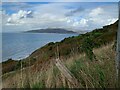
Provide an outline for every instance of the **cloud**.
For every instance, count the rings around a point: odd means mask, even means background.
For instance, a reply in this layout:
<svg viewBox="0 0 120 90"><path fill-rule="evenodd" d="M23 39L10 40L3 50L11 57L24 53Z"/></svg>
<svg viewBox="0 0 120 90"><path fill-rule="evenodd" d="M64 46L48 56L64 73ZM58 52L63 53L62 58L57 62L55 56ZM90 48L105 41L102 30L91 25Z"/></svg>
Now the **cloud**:
<svg viewBox="0 0 120 90"><path fill-rule="evenodd" d="M32 12L31 11L27 11L19 10L18 13L15 13L10 16L7 21L7 25L11 25L24 23L23 19L26 18L33 17L31 16Z"/></svg>
<svg viewBox="0 0 120 90"><path fill-rule="evenodd" d="M98 8L91 10L91 13L90 11L89 16L93 16L91 17L97 16L105 12L104 11L102 8L98 7Z"/></svg>
<svg viewBox="0 0 120 90"><path fill-rule="evenodd" d="M33 5L23 2L3 2L2 5L2 9L7 11L9 13L7 14L11 14L9 12L9 10L14 12L18 12L20 9L23 10L28 10L32 8L33 6Z"/></svg>
<svg viewBox="0 0 120 90"><path fill-rule="evenodd" d="M67 13L66 12L66 16L73 16L73 15L83 11L85 9L81 7L77 7L79 8L74 9Z"/></svg>
<svg viewBox="0 0 120 90"><path fill-rule="evenodd" d="M19 8L16 6L19 10L16 12L11 13L13 14L7 14L7 12L4 12L3 19L4 19L4 23L3 25L4 29L8 31L8 30L15 31L20 30L18 31L27 30L33 29L32 30L36 29L45 28L55 28L53 27L63 28L79 32L81 30L93 30L93 29L102 27L102 26L114 23L118 18L118 10L116 4L108 4L99 6L95 5L97 6L91 8L86 6L83 7L78 4L74 3L52 3L40 4L36 4L28 5L28 3L24 5L31 6L28 10L27 6L25 10L25 6L22 4L24 7L24 9ZM115 9L112 9L113 8Z"/></svg>
<svg viewBox="0 0 120 90"><path fill-rule="evenodd" d="M105 25L111 24L115 22L118 18L117 14L119 12L113 12L115 11L112 12L112 9L111 11L107 11L110 10L103 7L98 7L92 10L91 11L88 15L87 19L89 20L89 25L95 26L92 28L94 29L95 28L99 28ZM117 15L112 15L112 13L117 13L116 14ZM116 7L116 9L117 9L117 8Z"/></svg>
<svg viewBox="0 0 120 90"><path fill-rule="evenodd" d="M88 27L87 22L89 21L86 19L81 19L80 22L78 22L81 27Z"/></svg>

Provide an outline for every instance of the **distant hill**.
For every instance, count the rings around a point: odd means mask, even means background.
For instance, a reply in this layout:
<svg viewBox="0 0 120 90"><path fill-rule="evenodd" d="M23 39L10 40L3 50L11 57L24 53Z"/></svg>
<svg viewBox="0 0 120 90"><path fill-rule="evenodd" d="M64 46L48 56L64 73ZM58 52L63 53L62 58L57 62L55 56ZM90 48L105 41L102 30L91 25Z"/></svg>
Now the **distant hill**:
<svg viewBox="0 0 120 90"><path fill-rule="evenodd" d="M67 29L57 28L49 28L45 29L33 30L25 31L25 33L59 33L63 34L70 33L71 34L72 33L76 33L76 32L65 30Z"/></svg>

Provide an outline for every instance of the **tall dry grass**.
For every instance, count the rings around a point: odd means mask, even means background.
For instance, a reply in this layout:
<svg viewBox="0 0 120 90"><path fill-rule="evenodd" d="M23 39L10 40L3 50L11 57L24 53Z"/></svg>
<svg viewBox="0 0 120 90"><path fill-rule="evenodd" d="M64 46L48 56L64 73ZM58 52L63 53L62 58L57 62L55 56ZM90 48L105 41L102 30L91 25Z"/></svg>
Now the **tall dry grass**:
<svg viewBox="0 0 120 90"><path fill-rule="evenodd" d="M82 85L82 88L115 88L116 86L116 82L115 59L115 51L112 49L113 45L114 44L110 44L106 45L101 47L102 48L94 49L94 53L96 57L96 60L92 61L88 59L84 53L75 55L66 60L63 57L62 60L63 62L66 66L68 68L78 81L80 85ZM54 60L52 60L48 63L44 64L44 66L40 67L39 68L39 63L35 65L19 70L9 73L5 74L2 76L3 80L3 88L75 88L65 77L54 64ZM81 89L81 86L79 86L80 87Z"/></svg>

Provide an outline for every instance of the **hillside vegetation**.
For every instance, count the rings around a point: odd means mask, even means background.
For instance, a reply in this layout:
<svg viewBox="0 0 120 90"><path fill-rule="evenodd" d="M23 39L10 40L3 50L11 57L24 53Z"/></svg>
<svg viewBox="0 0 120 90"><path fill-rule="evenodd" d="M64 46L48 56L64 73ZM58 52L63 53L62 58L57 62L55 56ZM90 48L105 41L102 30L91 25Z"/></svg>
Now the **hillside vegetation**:
<svg viewBox="0 0 120 90"><path fill-rule="evenodd" d="M97 60L91 62L91 60L87 58L86 54L85 53L77 54L73 56L72 56L66 60L67 59L62 59L62 61L75 77L78 81L78 88L115 88L116 86L116 79L115 74L116 76L115 67L115 51L111 48L113 47L113 43L111 43L94 50L94 52ZM6 88L76 88L69 80L65 78L65 77L54 64L54 59L50 62L43 65L45 66L40 66L40 64L35 64L29 67L19 70L4 74L2 77L3 79L3 87Z"/></svg>
<svg viewBox="0 0 120 90"><path fill-rule="evenodd" d="M12 88L10 87L16 88L20 87L27 88L39 88L54 87L59 88L59 87L63 88L67 88L74 87L64 76L58 69L54 64L54 61L58 56L75 77L78 81L79 83L78 87L81 87L86 88L88 87L95 88L102 87L100 88L112 87L116 87L116 83L115 76L116 72L115 71L115 56L116 36L118 25L118 21L113 24L104 27L100 29L96 29L91 32L89 32L85 34L81 34L77 36L66 38L60 42L53 43L53 42L49 43L41 48L35 51L28 57L22 60L18 61L17 61L10 59L9 60L2 63L2 69L3 73L2 77L3 81L3 87L7 87ZM12 80L13 82L10 81Z"/></svg>

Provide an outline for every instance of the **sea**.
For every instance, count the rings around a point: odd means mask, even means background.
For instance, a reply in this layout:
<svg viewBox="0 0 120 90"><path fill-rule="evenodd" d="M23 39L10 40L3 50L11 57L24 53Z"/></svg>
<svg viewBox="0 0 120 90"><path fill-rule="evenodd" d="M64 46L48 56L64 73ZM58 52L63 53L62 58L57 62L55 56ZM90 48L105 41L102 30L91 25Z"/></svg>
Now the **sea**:
<svg viewBox="0 0 120 90"><path fill-rule="evenodd" d="M7 60L11 58L11 59L18 60L28 57L32 52L45 45L50 42L58 42L64 39L65 38L78 35L79 34L65 34L49 33L2 33L2 62Z"/></svg>

